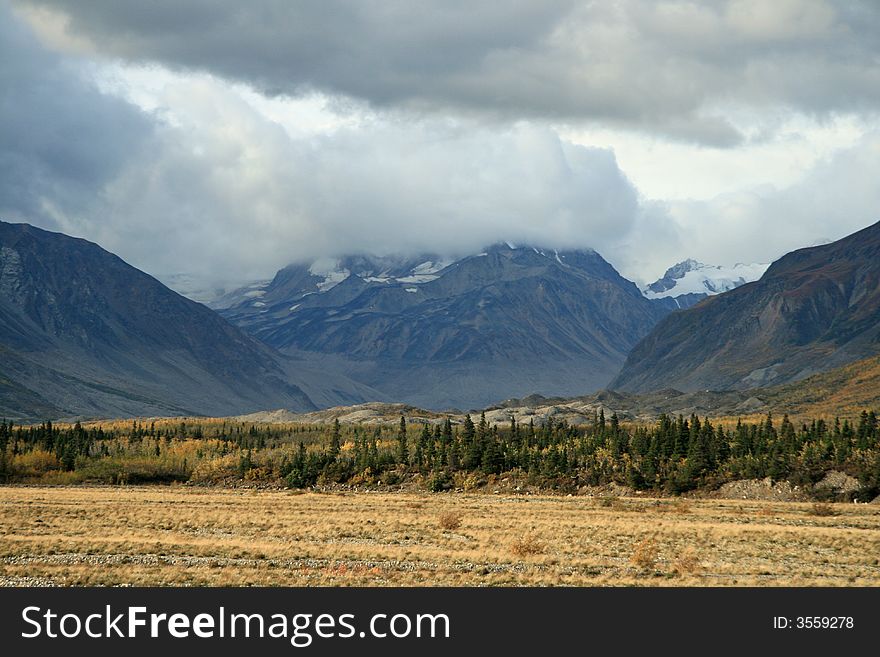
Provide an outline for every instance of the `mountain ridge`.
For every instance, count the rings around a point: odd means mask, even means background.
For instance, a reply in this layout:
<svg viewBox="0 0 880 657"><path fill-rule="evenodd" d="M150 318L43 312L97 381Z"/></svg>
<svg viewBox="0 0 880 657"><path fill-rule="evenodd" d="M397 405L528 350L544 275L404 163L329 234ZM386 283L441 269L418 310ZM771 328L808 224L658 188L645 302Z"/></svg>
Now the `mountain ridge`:
<svg viewBox="0 0 880 657"><path fill-rule="evenodd" d="M398 271L373 272L365 256L362 272L339 260L336 271L341 274L325 290L316 290L316 276L310 265L295 265L284 269L256 296L219 311L228 319L279 350L308 360L316 355L335 356L347 374L399 401L437 408L471 406L538 389L570 393L603 385L616 373L630 347L669 310L644 298L636 285L624 278L594 250L564 251L499 243L448 264L430 253L403 261Z"/></svg>
<svg viewBox="0 0 880 657"><path fill-rule="evenodd" d="M664 384L686 390L709 389L741 389L797 380L880 352L880 222L835 242L792 251L771 264L761 279L709 298L689 309L668 315L633 349L611 387L634 392L645 391Z"/></svg>
<svg viewBox="0 0 880 657"><path fill-rule="evenodd" d="M149 275L134 268L92 242L22 224L0 222L0 343L2 347L0 404L3 414L37 417L51 411L54 416L135 415L162 412L174 414L218 414L229 408L256 409L278 402L303 410L317 407L303 388L291 382L291 362L227 322L213 311L174 292Z"/></svg>

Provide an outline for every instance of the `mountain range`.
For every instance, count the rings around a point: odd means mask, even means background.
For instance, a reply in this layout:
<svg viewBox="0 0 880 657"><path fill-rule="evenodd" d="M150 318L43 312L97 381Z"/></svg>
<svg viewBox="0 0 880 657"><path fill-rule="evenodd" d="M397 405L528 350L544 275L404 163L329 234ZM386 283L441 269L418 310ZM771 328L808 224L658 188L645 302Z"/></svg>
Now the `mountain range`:
<svg viewBox="0 0 880 657"><path fill-rule="evenodd" d="M0 223L0 416L37 419L45 417L220 414L278 406L306 410L344 399L353 402L375 398L377 393L357 384L310 369L284 357L231 324L206 307L181 296L93 243L21 224Z"/></svg>
<svg viewBox="0 0 880 657"><path fill-rule="evenodd" d="M570 394L603 386L615 375L630 350L670 309L647 299L595 251L560 251L498 243L480 253L450 262L429 253L415 258L375 258L360 256L286 267L271 282L240 290L213 304L225 318L277 350L346 375L396 400L437 408L478 406L540 390L553 394Z"/></svg>
<svg viewBox="0 0 880 657"><path fill-rule="evenodd" d="M638 392L671 386L682 391L744 389L796 380L880 353L880 222L833 243L793 251L773 263L759 280L705 300L688 310L669 314L631 352L619 374L610 385L616 389Z"/></svg>
<svg viewBox="0 0 880 657"><path fill-rule="evenodd" d="M270 279L213 297L211 308L187 299L93 243L21 224L0 223L0 415L20 419L161 415L236 415L276 408L302 413L333 406L375 402L400 402L436 410L485 407L537 393L547 398L568 398L608 387L605 397L648 393L686 405L707 391L733 391L718 398L743 412L754 406L750 389L796 381L880 353L880 223L836 242L794 251L770 265L709 266L689 259L669 269L663 277L641 290L594 251L548 249L499 243L463 258L355 255L290 265ZM650 396L631 403L653 408Z"/></svg>

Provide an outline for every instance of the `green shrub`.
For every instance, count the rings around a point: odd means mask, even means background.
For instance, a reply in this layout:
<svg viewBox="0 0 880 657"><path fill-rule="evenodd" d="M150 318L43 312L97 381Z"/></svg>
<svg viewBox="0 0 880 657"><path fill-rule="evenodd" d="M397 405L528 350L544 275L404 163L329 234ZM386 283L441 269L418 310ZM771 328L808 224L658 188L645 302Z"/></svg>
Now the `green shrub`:
<svg viewBox="0 0 880 657"><path fill-rule="evenodd" d="M428 482L428 489L433 492L441 492L449 490L453 488L453 477L447 472L444 471L440 472L435 472Z"/></svg>

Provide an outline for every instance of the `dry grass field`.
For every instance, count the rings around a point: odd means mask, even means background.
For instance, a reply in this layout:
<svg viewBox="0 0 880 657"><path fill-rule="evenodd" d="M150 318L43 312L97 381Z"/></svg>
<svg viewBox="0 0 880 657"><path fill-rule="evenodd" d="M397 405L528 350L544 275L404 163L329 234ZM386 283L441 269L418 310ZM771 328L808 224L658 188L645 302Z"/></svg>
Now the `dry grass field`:
<svg viewBox="0 0 880 657"><path fill-rule="evenodd" d="M419 585L633 585L637 586L748 585L880 585L880 507L874 505L791 503L724 500L707 500L384 493L308 493L303 492L155 487L0 487L0 583L8 585L277 585L362 586Z"/></svg>

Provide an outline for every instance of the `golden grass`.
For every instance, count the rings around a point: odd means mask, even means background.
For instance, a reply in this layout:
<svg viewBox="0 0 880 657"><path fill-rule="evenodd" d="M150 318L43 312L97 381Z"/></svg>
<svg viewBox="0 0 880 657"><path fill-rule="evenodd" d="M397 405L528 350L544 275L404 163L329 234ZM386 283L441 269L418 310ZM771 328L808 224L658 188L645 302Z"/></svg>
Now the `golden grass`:
<svg viewBox="0 0 880 657"><path fill-rule="evenodd" d="M837 514L837 511L832 504L816 502L811 507L808 512L817 516L832 516Z"/></svg>
<svg viewBox="0 0 880 657"><path fill-rule="evenodd" d="M533 534L531 534L515 539L511 546L511 551L514 556L521 558L527 557L544 553L546 548L537 536Z"/></svg>
<svg viewBox="0 0 880 657"><path fill-rule="evenodd" d="M656 541L652 538L645 538L638 542L635 546L631 559L631 563L635 566L643 570L654 570L659 553Z"/></svg>
<svg viewBox="0 0 880 657"><path fill-rule="evenodd" d="M438 522L441 529L450 530L458 529L462 523L462 514L458 512L444 512L439 517Z"/></svg>
<svg viewBox="0 0 880 657"><path fill-rule="evenodd" d="M767 408L758 413L750 415L715 417L712 422L730 429L739 421L746 423L757 423L766 419L767 410L772 410L777 423L785 413L795 425L821 419L831 424L835 417L857 421L862 410L876 409L880 403L880 356L874 356L792 383L756 390L754 394L767 404Z"/></svg>
<svg viewBox="0 0 880 657"><path fill-rule="evenodd" d="M673 572L681 576L692 575L698 573L701 569L701 565L699 557L693 547L691 546L685 548L679 556L675 560L672 565Z"/></svg>
<svg viewBox="0 0 880 657"><path fill-rule="evenodd" d="M330 494L156 486L150 487L0 487L0 582L31 576L63 585L330 585L334 586L443 585L674 585L829 585L880 585L880 509L875 505L834 504L835 516L813 516L810 503L755 502L738 500L689 500L684 506L665 500L618 497L610 507L591 497L505 496L459 494L359 493ZM454 530L443 529L437 520L444 514L460 514L468 521ZM653 564L633 562L638 546L651 546Z"/></svg>

